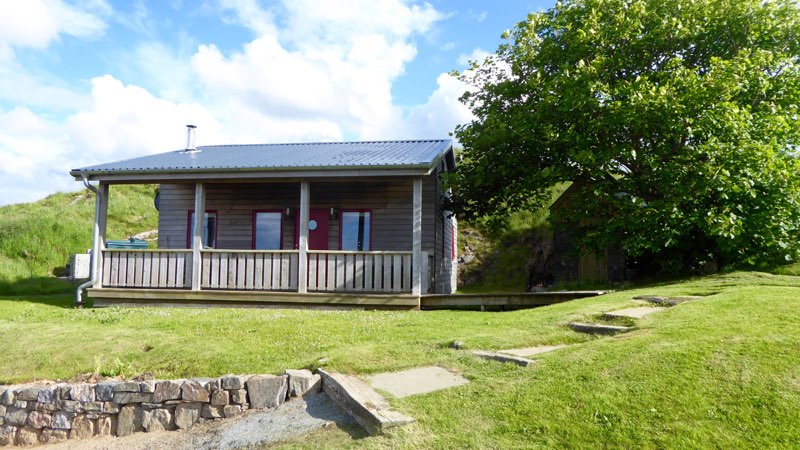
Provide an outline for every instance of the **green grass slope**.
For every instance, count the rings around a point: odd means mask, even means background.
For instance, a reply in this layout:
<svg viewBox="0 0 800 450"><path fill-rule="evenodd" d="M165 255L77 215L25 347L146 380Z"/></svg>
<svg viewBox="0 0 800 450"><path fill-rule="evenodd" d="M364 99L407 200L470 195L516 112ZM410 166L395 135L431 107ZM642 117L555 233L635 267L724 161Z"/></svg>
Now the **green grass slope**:
<svg viewBox="0 0 800 450"><path fill-rule="evenodd" d="M0 294L44 293L62 291L70 287L54 278L60 275L70 255L84 252L92 246L92 228L95 204L94 195L87 190L76 193L59 193L33 203L17 204L0 207ZM132 186L112 186L110 190L108 239L121 239L140 232L157 228L158 216L152 202L155 187L151 185L136 185Z"/></svg>
<svg viewBox="0 0 800 450"><path fill-rule="evenodd" d="M329 429L285 446L300 448L793 448L800 437L800 277L752 272L737 272L643 287L536 309L501 313L459 311L407 312L142 308L72 309L70 296L0 297L0 345L4 354L0 372L0 384L38 379L70 378L81 372L93 372L130 377L149 371L159 378L221 375L227 373L278 373L286 368L316 367L320 358L328 358L327 369L360 375L433 364L465 374L471 384L430 394L391 400L394 408L419 420L416 424L384 436L356 439L341 430ZM573 332L565 324L573 320L591 321L603 312L633 306L633 295L642 294L703 295L703 299L671 308L638 321L635 331L615 337L593 337ZM500 349L562 343L573 345L542 356L537 364L528 368L476 359L467 351L446 348L453 339L463 341L468 349Z"/></svg>

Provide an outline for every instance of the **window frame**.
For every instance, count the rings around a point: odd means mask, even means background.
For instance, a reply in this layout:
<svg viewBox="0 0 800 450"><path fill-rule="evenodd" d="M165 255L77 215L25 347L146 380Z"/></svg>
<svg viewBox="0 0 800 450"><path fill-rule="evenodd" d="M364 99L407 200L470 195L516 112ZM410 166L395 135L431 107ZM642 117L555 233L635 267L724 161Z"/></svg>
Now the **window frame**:
<svg viewBox="0 0 800 450"><path fill-rule="evenodd" d="M369 244L368 250L346 250L349 251L372 251L373 247L373 237L374 233L373 222L373 214L372 209L341 209L339 213L338 219L339 231L339 250L342 251L343 237L343 224L344 222L343 217L345 213L369 213Z"/></svg>
<svg viewBox="0 0 800 450"><path fill-rule="evenodd" d="M186 249L192 249L191 242L192 244L192 238L191 234L193 225L192 222L192 215L195 211L194 209L190 209L187 211L186 244ZM219 227L219 217L218 210L206 210L204 214L213 214L215 218L215 223L216 225L214 230L213 245L209 247L216 250L217 239Z"/></svg>
<svg viewBox="0 0 800 450"><path fill-rule="evenodd" d="M280 232L279 249L271 249L274 250L283 250L284 244L284 225L285 215L283 210L279 209L264 209L262 210L253 210L252 215L251 249L256 250L255 244L256 246L257 220L257 215L260 213L276 213L280 214Z"/></svg>

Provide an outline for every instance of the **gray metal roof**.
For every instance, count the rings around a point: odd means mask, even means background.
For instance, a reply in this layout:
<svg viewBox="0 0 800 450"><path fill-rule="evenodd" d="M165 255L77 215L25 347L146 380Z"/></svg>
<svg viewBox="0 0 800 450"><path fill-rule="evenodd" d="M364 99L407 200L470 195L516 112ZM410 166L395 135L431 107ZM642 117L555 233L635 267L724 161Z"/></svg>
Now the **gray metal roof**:
<svg viewBox="0 0 800 450"><path fill-rule="evenodd" d="M357 169L431 169L452 146L452 140L436 140L382 141L276 144L199 146L196 152L188 152L181 150L151 155L120 161L74 169L69 173L76 177L88 175L183 173L209 172L220 173L250 171L289 170L310 170L315 171Z"/></svg>

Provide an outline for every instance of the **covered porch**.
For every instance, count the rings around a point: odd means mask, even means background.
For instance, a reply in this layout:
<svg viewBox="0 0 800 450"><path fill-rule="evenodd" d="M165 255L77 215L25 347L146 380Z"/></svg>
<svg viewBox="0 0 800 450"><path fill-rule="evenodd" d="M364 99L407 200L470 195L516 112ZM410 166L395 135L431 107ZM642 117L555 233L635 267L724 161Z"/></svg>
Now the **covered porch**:
<svg viewBox="0 0 800 450"><path fill-rule="evenodd" d="M295 249L264 249L209 248L209 218L193 211L207 211L207 190L214 182L194 184L193 210L189 210L188 241L191 248L126 249L106 248L106 236L109 183L100 182L97 194L98 274L88 293L96 305L145 302L223 303L312 304L347 305L386 307L419 307L419 297L429 289L431 258L422 248L423 179L415 176L410 182L411 226L406 236L408 250L333 250L309 248L309 234L317 225L309 226L312 205L310 199L311 181L298 181L299 197L295 229ZM255 247L255 229L252 238Z"/></svg>

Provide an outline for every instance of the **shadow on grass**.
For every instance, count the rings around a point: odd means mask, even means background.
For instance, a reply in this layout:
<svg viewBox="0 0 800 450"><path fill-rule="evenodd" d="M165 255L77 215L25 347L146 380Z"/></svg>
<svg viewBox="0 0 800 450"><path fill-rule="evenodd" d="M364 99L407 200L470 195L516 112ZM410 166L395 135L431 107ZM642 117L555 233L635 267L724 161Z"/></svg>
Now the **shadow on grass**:
<svg viewBox="0 0 800 450"><path fill-rule="evenodd" d="M33 277L21 279L11 280L0 278L0 302L26 302L44 304L66 308L74 307L74 294L81 281L64 280L52 277Z"/></svg>

